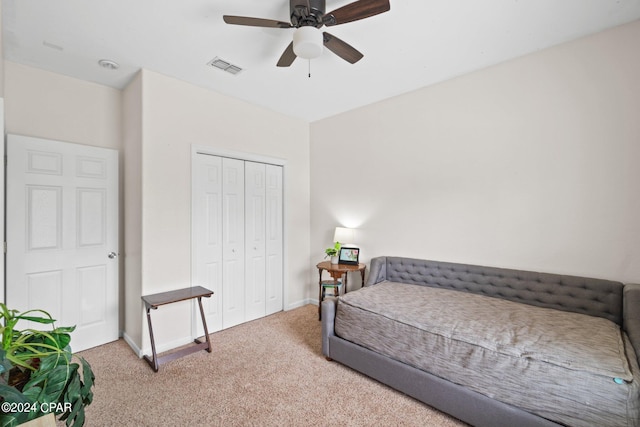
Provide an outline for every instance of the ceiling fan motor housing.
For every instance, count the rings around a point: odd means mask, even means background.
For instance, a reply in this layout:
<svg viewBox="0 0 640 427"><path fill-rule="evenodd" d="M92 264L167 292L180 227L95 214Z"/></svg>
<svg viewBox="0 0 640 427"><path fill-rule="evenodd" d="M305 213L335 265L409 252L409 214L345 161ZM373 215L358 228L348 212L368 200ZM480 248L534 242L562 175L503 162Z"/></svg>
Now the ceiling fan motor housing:
<svg viewBox="0 0 640 427"><path fill-rule="evenodd" d="M322 18L326 10L326 0L290 0L290 16L292 25L296 27L311 26L319 28L323 25Z"/></svg>

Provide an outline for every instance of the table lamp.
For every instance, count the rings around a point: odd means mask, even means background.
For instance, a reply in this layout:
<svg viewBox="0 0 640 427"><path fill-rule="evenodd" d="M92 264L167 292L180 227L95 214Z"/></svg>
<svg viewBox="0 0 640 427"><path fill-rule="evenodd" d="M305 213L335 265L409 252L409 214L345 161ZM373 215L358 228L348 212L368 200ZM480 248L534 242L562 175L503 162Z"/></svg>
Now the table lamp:
<svg viewBox="0 0 640 427"><path fill-rule="evenodd" d="M348 228L342 227L336 227L335 229L333 242L341 242L343 247L353 246L354 239L355 229Z"/></svg>

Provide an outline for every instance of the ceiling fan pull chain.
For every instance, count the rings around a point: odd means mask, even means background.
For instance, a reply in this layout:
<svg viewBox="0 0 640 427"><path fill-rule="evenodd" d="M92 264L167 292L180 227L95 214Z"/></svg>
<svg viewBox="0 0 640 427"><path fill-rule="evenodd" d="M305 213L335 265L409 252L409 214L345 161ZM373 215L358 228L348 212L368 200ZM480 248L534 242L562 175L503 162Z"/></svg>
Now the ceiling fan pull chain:
<svg viewBox="0 0 640 427"><path fill-rule="evenodd" d="M311 59L308 59L308 78L311 78Z"/></svg>

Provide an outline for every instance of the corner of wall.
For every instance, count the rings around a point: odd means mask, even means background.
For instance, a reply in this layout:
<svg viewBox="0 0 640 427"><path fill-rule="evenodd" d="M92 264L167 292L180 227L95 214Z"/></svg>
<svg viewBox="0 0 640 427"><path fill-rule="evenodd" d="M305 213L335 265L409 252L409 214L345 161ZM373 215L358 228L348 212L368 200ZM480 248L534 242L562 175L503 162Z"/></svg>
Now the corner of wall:
<svg viewBox="0 0 640 427"><path fill-rule="evenodd" d="M5 151L4 109L4 58L2 34L2 2L0 2L0 129L2 137L2 142L0 145L0 159L4 159ZM0 161L0 218L3 226L0 229L0 242L5 242L4 229L5 217L4 213L5 211L4 207L5 191L4 178L5 174L4 167L4 161ZM5 276L4 272L5 268L5 264L4 257L0 257L0 302L5 302Z"/></svg>
<svg viewBox="0 0 640 427"><path fill-rule="evenodd" d="M2 137L2 142L0 145L0 216L2 227L0 227L0 240L4 245L5 239L4 228L5 220L5 163L4 159L5 155L5 142L4 119L4 100L0 95L0 129ZM5 258L3 255L0 259L0 302L5 303Z"/></svg>
<svg viewBox="0 0 640 427"><path fill-rule="evenodd" d="M122 98L122 134L124 158L124 165L123 170L124 180L127 184L124 189L124 233L126 237L124 244L124 261L125 265L123 290L124 300L124 326L123 337L137 353L142 346L142 338L143 322L141 297L142 281L142 260L141 256L142 234L142 136L143 132L142 111L142 75L140 72L124 90Z"/></svg>

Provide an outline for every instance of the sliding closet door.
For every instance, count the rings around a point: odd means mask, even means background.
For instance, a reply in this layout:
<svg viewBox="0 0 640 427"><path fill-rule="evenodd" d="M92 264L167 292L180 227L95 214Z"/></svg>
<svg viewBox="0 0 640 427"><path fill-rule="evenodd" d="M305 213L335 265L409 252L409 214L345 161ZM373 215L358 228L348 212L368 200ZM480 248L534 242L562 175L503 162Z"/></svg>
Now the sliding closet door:
<svg viewBox="0 0 640 427"><path fill-rule="evenodd" d="M266 181L266 216L265 214L266 240L266 270L265 275L266 297L265 314L271 314L283 310L283 169L281 166L265 165Z"/></svg>
<svg viewBox="0 0 640 427"><path fill-rule="evenodd" d="M214 296L202 300L209 330L213 332L283 310L283 167L275 165L198 153L194 153L192 183L192 286L200 285L212 290ZM194 336L201 336L203 332L197 309L194 305Z"/></svg>
<svg viewBox="0 0 640 427"><path fill-rule="evenodd" d="M227 158L222 158L223 172L223 207L222 220L223 242L223 284L222 288L223 328L234 326L245 321L245 301L246 297L244 275L245 267L244 244L244 204L245 200L244 191L244 161Z"/></svg>
<svg viewBox="0 0 640 427"><path fill-rule="evenodd" d="M266 278L266 252L265 229L266 222L265 211L265 203L266 190L265 186L266 174L266 165L261 163L245 162L245 249L246 263L245 267L246 295L246 321L253 320L265 316Z"/></svg>
<svg viewBox="0 0 640 427"><path fill-rule="evenodd" d="M212 297L202 299L209 331L217 331L222 329L222 306L221 302L222 288L222 158L217 156L197 155L193 160L192 207L192 226L193 252L192 281L194 286L202 286L213 291ZM202 336L204 332L199 318L193 323L198 326L195 336ZM199 312L195 313L199 316Z"/></svg>

